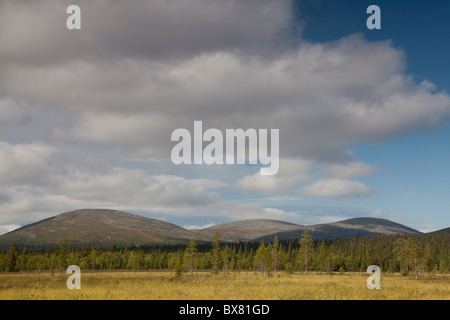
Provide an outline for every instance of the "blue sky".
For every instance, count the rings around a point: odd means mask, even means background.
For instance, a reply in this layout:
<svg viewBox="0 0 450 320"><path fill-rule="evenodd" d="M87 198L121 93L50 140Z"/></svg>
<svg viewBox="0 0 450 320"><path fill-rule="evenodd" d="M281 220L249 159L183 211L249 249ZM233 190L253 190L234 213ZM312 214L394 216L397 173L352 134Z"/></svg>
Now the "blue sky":
<svg viewBox="0 0 450 320"><path fill-rule="evenodd" d="M380 40L391 39L394 46L404 50L407 61L407 72L419 81L427 79L436 85L436 90L450 92L450 42L444 39L450 32L450 25L447 14L450 9L450 3L446 1L363 1L357 0L339 1L325 1L298 2L298 7L301 12L300 17L306 17L307 21L304 32L305 37L318 42L335 40L355 32L362 32L368 40ZM411 220L412 224L422 221L430 224L420 229L429 231L436 225L443 227L450 224L450 201L448 195L450 180L450 126L448 122L437 129L377 143L363 143L350 146L359 159L375 164L380 169L379 173L363 180L377 190L377 194L359 202L358 206L363 208L377 210L394 215L400 215ZM382 13L382 30L368 30L364 24L368 15L362 14L370 4L378 4Z"/></svg>
<svg viewBox="0 0 450 320"><path fill-rule="evenodd" d="M442 38L450 31L447 14L450 7L450 3L438 0L432 1L403 0L385 1L351 0L345 1L322 0L324 1L295 1L300 12L299 19L306 19L304 34L305 37L317 42L335 40L356 32L362 32L368 40L380 40L391 39L395 47L402 48L405 52L408 64L408 72L416 77L429 79L441 89L446 90L450 87L450 80L448 76L450 69L448 58L450 51L450 44ZM365 25L368 14L364 14L367 7L373 3L380 7L382 14L382 30L368 30Z"/></svg>
<svg viewBox="0 0 450 320"><path fill-rule="evenodd" d="M108 5L87 0L74 0L81 8L81 30L67 30L66 4L56 0L4 0L0 4L0 117L0 233L67 211L85 208L106 208L122 210L192 228L236 220L259 218L283 220L306 225L366 216L386 218L423 231L436 230L450 226L448 193L450 153L450 78L450 43L444 39L450 32L448 16L450 5L447 1L399 1L229 0L113 1ZM193 131L193 122L202 120L204 128L231 129L280 129L280 169L277 175L262 177L255 165L173 165L170 156L172 148L171 133L180 127ZM381 30L366 29L367 7L373 3L381 8Z"/></svg>
<svg viewBox="0 0 450 320"><path fill-rule="evenodd" d="M447 122L436 128L376 142L350 144L348 148L362 161L372 164L378 168L378 173L359 179L374 189L374 194L367 197L351 199L320 198L304 196L300 198L285 196L282 203L275 207L289 211L307 213L302 223L328 221L355 216L372 216L390 219L413 226L425 232L443 228L450 224L448 186L450 182L450 144L450 127ZM326 42L340 39L354 33L361 33L370 41L391 40L393 46L404 51L407 64L406 72L419 82L427 80L435 84L437 91L450 91L450 62L450 43L443 40L443 35L448 34L450 29L446 14L450 8L450 4L444 1L435 1L429 4L422 1L328 1L297 1L298 21L303 24L302 37L316 43ZM364 12L370 4L379 4L382 14L382 30L367 30L366 20L369 15ZM240 194L229 194L238 201L245 201ZM254 195L259 201L264 201L265 197ZM266 204L274 205L273 201L266 201Z"/></svg>

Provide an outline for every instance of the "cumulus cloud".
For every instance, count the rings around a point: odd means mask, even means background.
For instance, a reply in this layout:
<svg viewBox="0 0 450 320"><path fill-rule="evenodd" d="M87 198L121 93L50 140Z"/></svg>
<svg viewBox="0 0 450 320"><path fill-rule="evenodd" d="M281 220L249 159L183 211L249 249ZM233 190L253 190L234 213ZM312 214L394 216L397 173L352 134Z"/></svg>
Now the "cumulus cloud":
<svg viewBox="0 0 450 320"><path fill-rule="evenodd" d="M368 42L360 35L353 35L327 43L311 43L300 40L298 45L290 48L279 46L269 55L262 50L246 50L250 45L261 49L274 44L280 33L293 28L291 1L227 1L183 0L122 3L106 1L81 1L84 29L74 33L55 25L64 24L66 16L63 4L54 0L33 1L2 1L0 39L5 45L0 48L0 60L2 64L1 93L31 103L48 107L46 114L60 113L65 119L52 127L43 138L51 142L120 149L127 155L164 158L171 152L168 138L173 130L180 127L190 128L194 120L203 120L205 126L220 128L279 128L281 152L283 157L299 157L341 162L350 160L343 148L348 144L363 141L378 141L435 127L450 113L450 98L444 93L436 92L430 82L417 83L405 74L405 55L388 41ZM173 52L177 58L166 58Z"/></svg>
<svg viewBox="0 0 450 320"><path fill-rule="evenodd" d="M5 58L4 62L11 62L25 64L52 64L81 59L115 59L125 57L148 58L162 60L194 55L204 52L259 47L266 48L279 42L292 23L291 0L230 0L224 1L212 0L173 0L169 2L164 0L143 1L139 0L130 0L126 2L103 0L94 1L84 0L76 0L82 11L82 31L74 33L65 28L67 16L66 9L69 4L56 0L41 0L37 1L17 0L5 0L0 2L0 41L9 45L0 47L0 55Z"/></svg>
<svg viewBox="0 0 450 320"><path fill-rule="evenodd" d="M364 184L357 181L340 179L322 178L317 181L304 187L301 192L308 195L324 197L332 197L351 198L370 195L374 192L372 189Z"/></svg>
<svg viewBox="0 0 450 320"><path fill-rule="evenodd" d="M225 187L226 183L209 179L189 179L174 175L152 174L144 170L113 166L109 161L95 159L91 160L72 158L66 155L60 150L42 143L14 145L6 142L0 142L0 170L2 182L0 189L0 223L7 224L26 222L49 217L53 214L77 208L94 207L108 207L115 208L125 203L125 207L148 212L179 210L186 207L193 212L198 208L206 207L221 200L219 193L215 190Z"/></svg>
<svg viewBox="0 0 450 320"><path fill-rule="evenodd" d="M378 170L374 166L366 163L358 162L350 162L343 164L338 163L330 165L326 168L326 172L329 177L341 179L349 179L357 177L366 176L374 174Z"/></svg>
<svg viewBox="0 0 450 320"><path fill-rule="evenodd" d="M0 133L3 141L0 145L0 224L15 224L30 220L25 216L44 217L68 209L98 206L166 215L218 216L231 218L260 217L290 219L296 217L292 211L233 201L236 193L252 192L274 194L298 190L303 195L345 198L365 196L374 192L370 187L352 179L373 174L377 171L371 164L361 162L345 150L351 144L363 141L381 141L438 127L450 114L450 97L428 81L418 83L406 73L405 54L389 41L369 42L360 33L325 43L311 43L291 32L296 29L291 0L212 0L98 1L78 0L82 13L82 31L72 32L65 29L66 4L56 0L6 0L0 2ZM280 172L275 176L254 175L253 167L236 169L226 166L212 169L170 168L170 174L148 162L170 164L171 132L178 128L186 128L192 132L194 120L202 120L204 128L231 129L280 129Z"/></svg>
<svg viewBox="0 0 450 320"><path fill-rule="evenodd" d="M0 99L0 125L4 126L7 125L12 125L25 124L30 121L30 116L22 112L12 100L13 99Z"/></svg>
<svg viewBox="0 0 450 320"><path fill-rule="evenodd" d="M56 149L48 145L41 143L18 144L14 145L4 141L0 141L0 173L2 184L7 185L29 184L36 185L44 183L44 181L48 179L49 167L52 156L56 151Z"/></svg>
<svg viewBox="0 0 450 320"><path fill-rule="evenodd" d="M20 227L20 225L13 224L10 224L6 225L0 225L0 235L1 235L14 230Z"/></svg>
<svg viewBox="0 0 450 320"><path fill-rule="evenodd" d="M25 66L7 70L0 81L2 90L12 95L47 106L66 115L67 121L54 127L48 137L49 141L117 148L129 156L156 157L168 157L172 146L169 140L171 132L177 128L191 128L194 120L202 120L205 127L212 127L224 130L228 128L255 128L280 129L280 152L282 156L341 162L351 160L344 148L349 144L364 141L380 141L438 126L450 113L450 99L448 95L431 90L429 86L416 83L404 73L404 54L387 42L368 42L359 34L326 44L303 43L297 48L269 57L242 52L210 52L172 62L129 58L116 62L96 62L82 61L53 66L42 66L31 70Z"/></svg>
<svg viewBox="0 0 450 320"><path fill-rule="evenodd" d="M278 193L292 188L297 185L306 178L313 165L311 162L301 159L294 159L282 158L280 161L280 170L277 175L267 176L262 175L258 172L254 174L245 176L234 184L235 188L242 190L254 191L260 193L267 194Z"/></svg>
<svg viewBox="0 0 450 320"><path fill-rule="evenodd" d="M217 201L220 196L216 193L209 190L224 186L225 184L215 181L203 179L187 179L179 176L161 175L150 175L142 170L118 168L113 168L110 172L97 174L78 172L71 176L64 179L56 188L63 194L68 194L73 198L88 201L101 201L106 202L110 201L114 204L121 203L132 203L169 205L173 207L182 206L194 207Z"/></svg>
<svg viewBox="0 0 450 320"><path fill-rule="evenodd" d="M217 224L212 222L202 225L184 225L183 228L190 230L197 230L204 229L213 226Z"/></svg>
<svg viewBox="0 0 450 320"><path fill-rule="evenodd" d="M219 217L222 217L233 220L254 219L272 219L279 220L290 221L297 218L297 214L294 212L272 207L262 207L259 205L251 203L244 203L225 201L223 201L214 205Z"/></svg>

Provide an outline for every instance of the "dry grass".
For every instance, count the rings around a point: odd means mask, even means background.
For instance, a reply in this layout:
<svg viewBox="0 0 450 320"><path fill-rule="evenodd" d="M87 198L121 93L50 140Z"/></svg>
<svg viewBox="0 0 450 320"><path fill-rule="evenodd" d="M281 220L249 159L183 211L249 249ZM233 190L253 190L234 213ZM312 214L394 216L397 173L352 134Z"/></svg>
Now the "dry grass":
<svg viewBox="0 0 450 320"><path fill-rule="evenodd" d="M155 271L141 272L86 272L81 273L81 290L70 290L66 288L66 281L69 275L57 273L6 273L0 274L0 299L18 300L23 299L53 300L78 299L102 300L113 299L123 300L128 299L136 299L169 300L173 299L210 300L216 299L225 300L321 300L325 299L338 300L369 300L373 299L384 300L394 299L399 300L431 299L436 300L441 299L450 300L450 279L448 275L417 279L396 275L381 275L382 290L369 290L366 286L366 274L349 273L328 275L311 273L307 276L300 274L289 275L281 273L273 277L263 277L253 272L229 273L227 280L223 275L215 276L208 272L199 272L195 274L193 279L188 275L184 275L181 280L174 280L172 272Z"/></svg>

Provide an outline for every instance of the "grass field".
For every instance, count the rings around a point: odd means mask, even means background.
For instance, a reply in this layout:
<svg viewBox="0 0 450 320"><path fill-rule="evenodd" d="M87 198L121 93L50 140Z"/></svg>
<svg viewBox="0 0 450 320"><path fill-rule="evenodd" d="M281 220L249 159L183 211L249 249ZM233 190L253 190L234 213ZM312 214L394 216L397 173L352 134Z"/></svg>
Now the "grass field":
<svg viewBox="0 0 450 320"><path fill-rule="evenodd" d="M381 290L369 290L366 286L367 275L355 273L331 274L291 274L281 273L272 277L263 277L253 272L230 272L226 280L223 274L216 276L208 272L197 272L192 279L190 274L185 274L181 280L173 279L173 272L154 271L138 272L93 272L83 271L81 275L81 289L68 290L66 286L67 274L46 272L36 273L0 273L0 299L18 300L27 299L36 300L95 299L136 299L169 300L173 299L206 300L220 299L227 300L321 300L325 299L340 300L369 300L373 299L384 300L394 299L399 300L429 299L436 300L450 300L450 279L448 275L432 276L430 280L426 275L418 279L390 274L381 274Z"/></svg>

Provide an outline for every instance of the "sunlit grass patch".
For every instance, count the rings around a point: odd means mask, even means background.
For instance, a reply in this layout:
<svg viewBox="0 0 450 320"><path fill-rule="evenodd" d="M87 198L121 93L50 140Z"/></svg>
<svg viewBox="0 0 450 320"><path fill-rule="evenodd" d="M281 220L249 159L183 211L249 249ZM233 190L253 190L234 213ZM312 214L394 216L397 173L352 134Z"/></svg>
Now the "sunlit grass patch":
<svg viewBox="0 0 450 320"><path fill-rule="evenodd" d="M300 273L292 274L280 273L276 276L264 277L254 272L230 272L226 278L223 274L214 275L209 272L196 272L192 278L190 274L185 274L178 280L171 271L119 272L85 272L81 276L81 290L69 290L66 286L67 274L43 272L39 273L0 273L0 299L55 300L89 299L94 300L102 300L115 299L119 300L134 299L169 300L176 299L211 300L216 299L227 300L373 300L397 299L404 300L427 299L450 299L450 278L446 275L430 278L416 279L399 275L382 275L381 290L369 290L366 286L367 275L358 273L328 274L310 273L306 276Z"/></svg>

